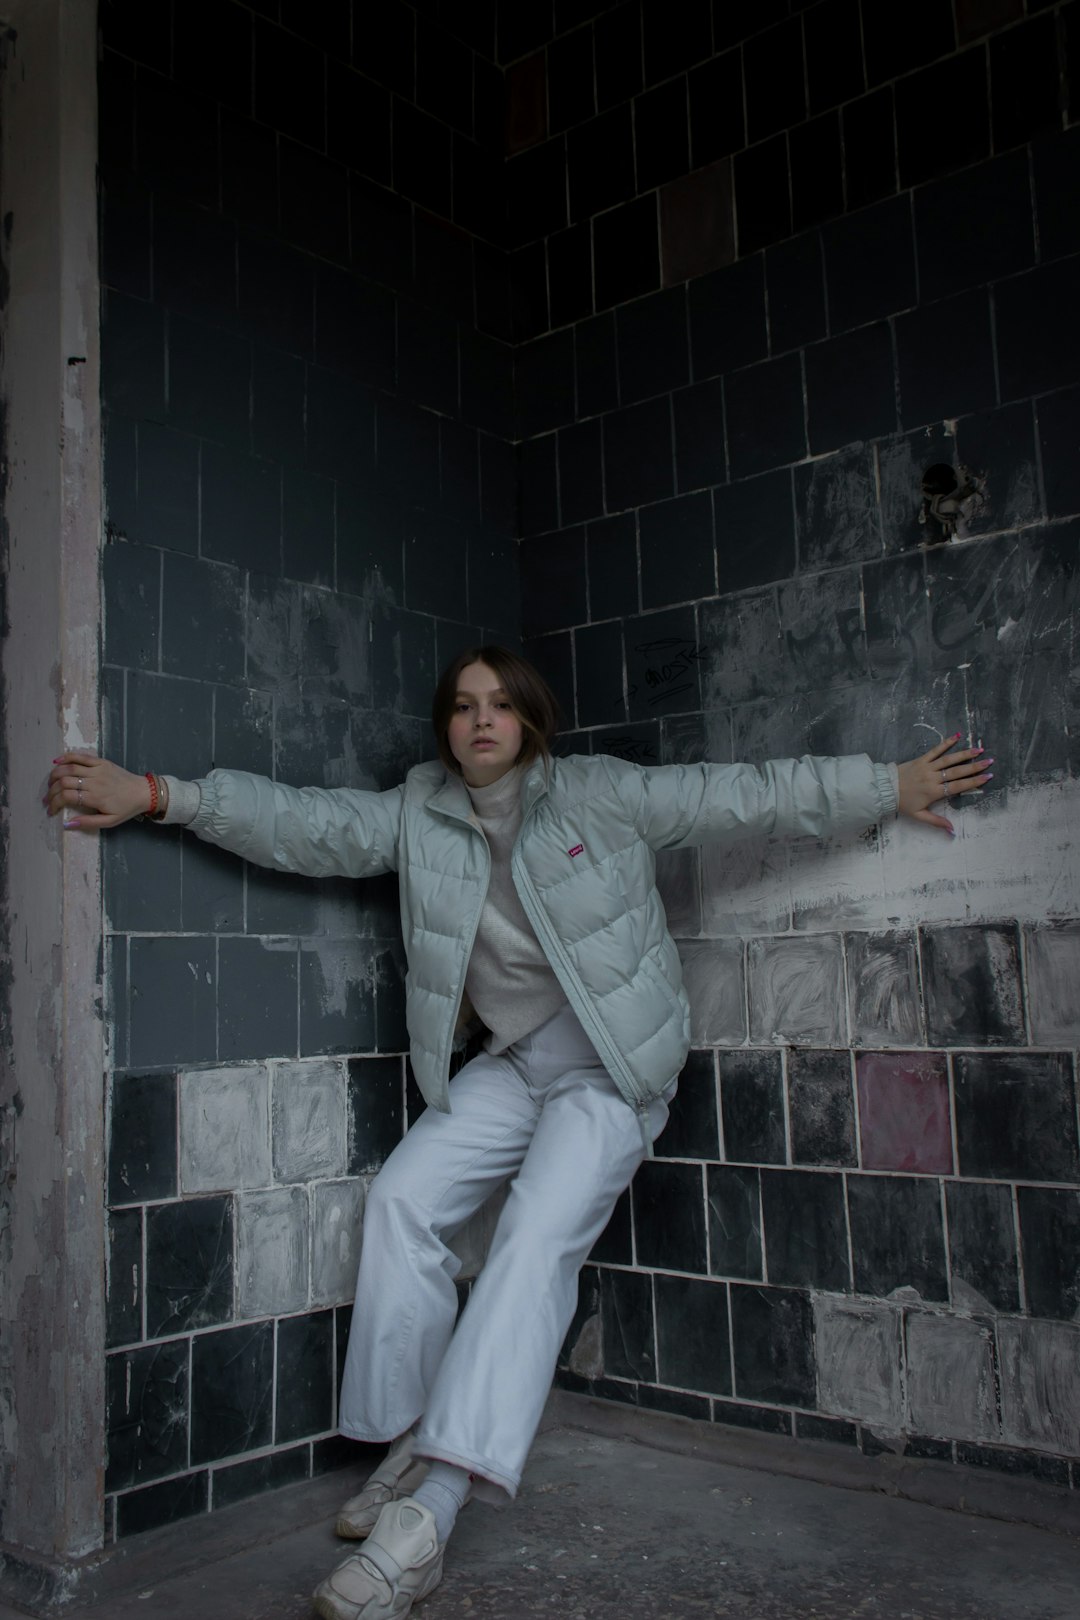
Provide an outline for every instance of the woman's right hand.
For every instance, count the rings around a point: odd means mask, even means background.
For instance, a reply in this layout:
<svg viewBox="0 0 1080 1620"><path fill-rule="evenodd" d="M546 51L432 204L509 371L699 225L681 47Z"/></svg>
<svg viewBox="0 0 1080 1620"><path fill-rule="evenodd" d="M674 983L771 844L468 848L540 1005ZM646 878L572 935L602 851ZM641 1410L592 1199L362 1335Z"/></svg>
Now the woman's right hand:
<svg viewBox="0 0 1080 1620"><path fill-rule="evenodd" d="M65 813L64 827L90 829L110 828L148 812L151 807L150 785L145 775L138 775L89 752L75 751L63 755L54 761L44 802L50 816Z"/></svg>

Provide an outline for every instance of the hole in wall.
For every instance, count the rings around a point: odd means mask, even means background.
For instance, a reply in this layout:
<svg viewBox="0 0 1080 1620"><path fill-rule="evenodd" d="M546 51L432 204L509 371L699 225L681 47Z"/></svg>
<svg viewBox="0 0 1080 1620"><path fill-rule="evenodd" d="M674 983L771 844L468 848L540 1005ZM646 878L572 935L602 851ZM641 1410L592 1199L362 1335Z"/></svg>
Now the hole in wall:
<svg viewBox="0 0 1080 1620"><path fill-rule="evenodd" d="M938 462L925 467L921 479L922 502L918 519L927 532L923 545L932 546L967 537L972 519L986 506L986 478L961 464Z"/></svg>

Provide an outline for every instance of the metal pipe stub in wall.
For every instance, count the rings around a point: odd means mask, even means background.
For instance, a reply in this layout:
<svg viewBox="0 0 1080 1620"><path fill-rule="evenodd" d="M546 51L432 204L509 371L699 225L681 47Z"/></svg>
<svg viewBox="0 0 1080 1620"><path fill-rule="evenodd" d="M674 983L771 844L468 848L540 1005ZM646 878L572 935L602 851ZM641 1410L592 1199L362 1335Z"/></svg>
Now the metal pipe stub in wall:
<svg viewBox="0 0 1080 1620"><path fill-rule="evenodd" d="M965 537L969 520L986 505L986 479L981 475L972 473L966 466L935 463L924 470L921 483L922 501L919 520L929 531L925 544L934 545Z"/></svg>

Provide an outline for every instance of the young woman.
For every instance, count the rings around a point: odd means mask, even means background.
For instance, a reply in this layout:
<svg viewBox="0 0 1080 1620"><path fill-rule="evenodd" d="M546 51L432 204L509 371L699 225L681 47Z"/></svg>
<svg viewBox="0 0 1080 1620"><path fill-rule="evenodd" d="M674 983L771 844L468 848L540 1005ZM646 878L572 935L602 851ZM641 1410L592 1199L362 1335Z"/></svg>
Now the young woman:
<svg viewBox="0 0 1080 1620"><path fill-rule="evenodd" d="M363 1491L344 1505L337 1529L366 1547L345 1559L317 1589L314 1604L325 1620L398 1620L440 1580L445 1546L458 1511L470 1495L505 1501L515 1495L576 1302L578 1273L623 1190L662 1129L688 1047L688 1013L677 954L654 881L655 851L763 834L800 835L856 831L898 813L952 831L931 804L985 785L992 777L981 749L957 748L958 734L898 768L858 756L645 769L608 756L551 757L557 703L537 671L510 651L489 646L462 652L438 682L433 713L439 759L412 769L402 785L387 792L290 788L250 774L216 770L198 784L133 774L88 753L67 753L53 765L46 804L72 828L108 828L140 815L175 823L256 863L315 876L398 873L407 959L407 1014L414 1074L429 1107L390 1156L370 1190L340 1411L341 1431L362 1441L394 1443ZM456 1262L446 1240L508 1179L511 1183L486 1262L457 1325ZM451 1054L469 1020L484 1032L483 1050L448 1083Z"/></svg>

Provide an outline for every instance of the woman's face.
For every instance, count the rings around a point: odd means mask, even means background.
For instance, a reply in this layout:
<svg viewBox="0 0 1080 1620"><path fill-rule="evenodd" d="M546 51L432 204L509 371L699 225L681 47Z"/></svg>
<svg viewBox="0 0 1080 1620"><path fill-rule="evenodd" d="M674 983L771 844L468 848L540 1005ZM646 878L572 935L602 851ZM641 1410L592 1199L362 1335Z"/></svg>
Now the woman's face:
<svg viewBox="0 0 1080 1620"><path fill-rule="evenodd" d="M447 735L450 751L461 767L464 779L471 786L488 786L513 767L522 748L523 728L496 673L481 661L465 667L459 679L456 700Z"/></svg>

